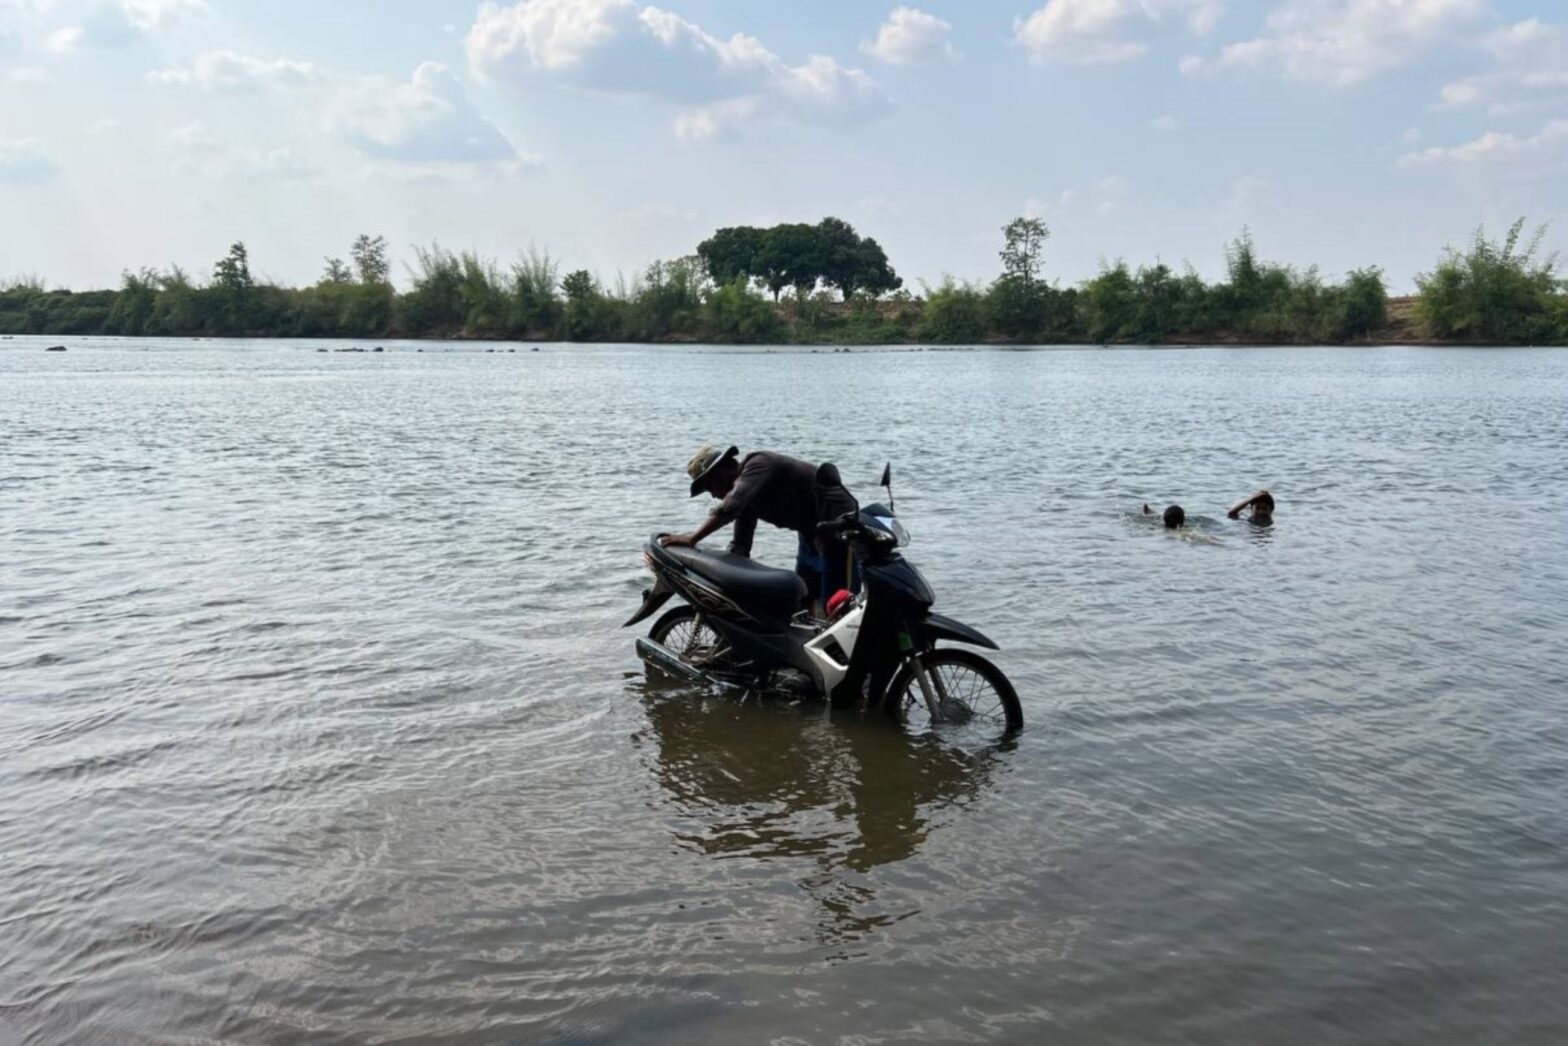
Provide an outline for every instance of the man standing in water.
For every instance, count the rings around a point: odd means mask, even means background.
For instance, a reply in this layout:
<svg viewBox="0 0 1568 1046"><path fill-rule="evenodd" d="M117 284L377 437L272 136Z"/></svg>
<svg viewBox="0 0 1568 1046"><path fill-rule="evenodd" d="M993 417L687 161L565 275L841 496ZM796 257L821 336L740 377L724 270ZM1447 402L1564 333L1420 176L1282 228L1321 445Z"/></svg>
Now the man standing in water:
<svg viewBox="0 0 1568 1046"><path fill-rule="evenodd" d="M705 492L720 501L704 522L692 533L665 536L661 542L667 546L694 546L724 526L735 524L729 551L749 558L758 520L795 531L799 539L796 569L822 607L837 590L850 587L848 551L842 542L819 539L815 526L858 509L858 501L837 480L836 468L819 478L819 469L804 461L775 452L755 451L740 458L738 448L731 446L722 453L710 444L700 447L688 465L691 498Z"/></svg>
<svg viewBox="0 0 1568 1046"><path fill-rule="evenodd" d="M1243 511L1250 509L1249 521L1256 525L1265 526L1272 524L1272 516L1275 506L1273 496L1266 490L1261 490L1233 507L1226 515L1231 519L1238 519Z"/></svg>

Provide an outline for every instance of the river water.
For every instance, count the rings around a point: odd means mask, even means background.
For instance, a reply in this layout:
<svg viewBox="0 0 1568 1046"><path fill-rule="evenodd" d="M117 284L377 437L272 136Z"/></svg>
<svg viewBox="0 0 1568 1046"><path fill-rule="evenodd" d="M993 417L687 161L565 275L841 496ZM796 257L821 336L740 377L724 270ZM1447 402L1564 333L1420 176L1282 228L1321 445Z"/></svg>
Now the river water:
<svg viewBox="0 0 1568 1046"><path fill-rule="evenodd" d="M1559 1043L1568 1038L1568 553L1568 351L1235 349L905 352L396 344L380 354L320 352L316 343L158 342L19 338L0 342L0 1042L730 1042ZM890 458L899 508L942 610L992 634L1023 699L1028 729L1011 747L977 753L806 704L726 698L646 681L621 623L638 604L642 537L697 521L682 466L703 439L833 460L862 496ZM1227 505L1264 485L1280 502L1272 529L1224 519ZM1195 526L1172 536L1133 515L1141 503L1183 503ZM757 554L788 565L790 539L764 527Z"/></svg>

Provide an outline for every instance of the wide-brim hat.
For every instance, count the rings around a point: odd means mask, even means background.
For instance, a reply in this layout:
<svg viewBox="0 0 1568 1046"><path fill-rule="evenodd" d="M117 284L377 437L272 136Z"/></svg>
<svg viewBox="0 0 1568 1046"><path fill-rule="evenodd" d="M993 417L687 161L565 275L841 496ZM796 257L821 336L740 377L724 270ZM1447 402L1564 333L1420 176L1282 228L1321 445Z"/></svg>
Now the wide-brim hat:
<svg viewBox="0 0 1568 1046"><path fill-rule="evenodd" d="M688 465L688 472L692 479L690 497L696 497L706 489L708 480L715 468L725 460L738 456L738 447L732 446L722 453L710 444L704 444L695 453Z"/></svg>

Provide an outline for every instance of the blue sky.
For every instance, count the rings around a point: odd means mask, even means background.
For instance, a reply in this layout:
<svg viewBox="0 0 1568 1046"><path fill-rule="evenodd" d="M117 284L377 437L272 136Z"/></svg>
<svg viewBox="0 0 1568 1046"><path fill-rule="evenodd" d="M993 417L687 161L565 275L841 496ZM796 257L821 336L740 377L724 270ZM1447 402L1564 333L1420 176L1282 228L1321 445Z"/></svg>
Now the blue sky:
<svg viewBox="0 0 1568 1046"><path fill-rule="evenodd" d="M1021 212L1042 216L1054 231L1046 259L1052 277L1076 283L1106 260L1189 262L1208 275L1220 270L1224 242L1248 224L1265 256L1338 273L1361 264L1383 265L1396 292L1481 222L1500 231L1516 215L1555 223L1547 243L1568 248L1568 5L1558 0L934 0L909 5L813 0L770 5L709 0L537 0L479 5L445 0L0 0L0 279L32 273L52 285L113 286L124 268L178 263L203 276L235 238L249 244L255 270L285 282L308 282L361 231L386 235L400 261L431 240L508 260L531 243L608 279L687 252L716 226L840 216L881 241L907 281L994 277L1000 225Z"/></svg>

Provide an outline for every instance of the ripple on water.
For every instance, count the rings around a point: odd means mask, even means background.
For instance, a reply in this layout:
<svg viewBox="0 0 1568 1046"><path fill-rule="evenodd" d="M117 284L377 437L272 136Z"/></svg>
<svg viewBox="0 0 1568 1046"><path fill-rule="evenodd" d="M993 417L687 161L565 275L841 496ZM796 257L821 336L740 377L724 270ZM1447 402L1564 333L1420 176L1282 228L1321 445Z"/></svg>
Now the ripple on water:
<svg viewBox="0 0 1568 1046"><path fill-rule="evenodd" d="M1557 985L1568 898L1568 738L1558 698L1568 684L1568 559L1550 523L1568 515L1568 466L1560 440L1568 353L1224 350L826 354L617 347L534 353L423 352L395 344L377 361L286 344L94 343L52 360L0 351L8 424L0 461L0 855L0 1040L39 1041L953 1042L1559 1041L1568 1031ZM646 681L620 628L646 584L637 549L647 532L687 525L709 506L684 498L681 468L697 440L736 441L835 461L864 498L885 460L941 610L984 629L1023 695L1029 730L1011 746L978 752L790 701L726 698ZM1281 499L1274 528L1224 520L1226 506L1262 485ZM1184 505L1195 527L1176 538L1134 516L1141 503ZM764 527L758 555L787 564L791 542Z"/></svg>

